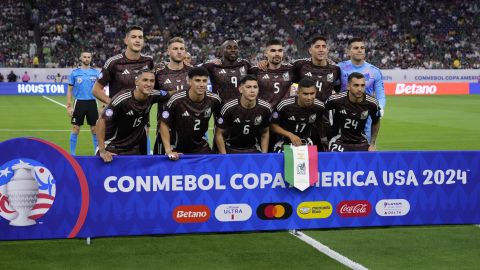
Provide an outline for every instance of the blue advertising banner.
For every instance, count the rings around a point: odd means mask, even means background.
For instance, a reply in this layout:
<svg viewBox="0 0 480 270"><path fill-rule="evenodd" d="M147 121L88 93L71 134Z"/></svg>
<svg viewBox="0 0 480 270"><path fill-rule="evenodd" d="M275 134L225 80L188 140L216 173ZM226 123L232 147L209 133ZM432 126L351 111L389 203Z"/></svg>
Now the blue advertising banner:
<svg viewBox="0 0 480 270"><path fill-rule="evenodd" d="M178 161L171 161L162 156L116 156L111 164L106 164L98 157L72 157L61 148L49 142L32 138L19 138L0 143L0 240L87 237L129 235L300 229L435 224L465 224L480 223L480 151L383 152L369 153L318 153L319 182L302 192L284 182L283 154L226 155L185 155Z"/></svg>
<svg viewBox="0 0 480 270"><path fill-rule="evenodd" d="M46 95L57 95L66 96L68 88L68 83L0 83L0 95L21 95L30 96L41 95L39 96Z"/></svg>

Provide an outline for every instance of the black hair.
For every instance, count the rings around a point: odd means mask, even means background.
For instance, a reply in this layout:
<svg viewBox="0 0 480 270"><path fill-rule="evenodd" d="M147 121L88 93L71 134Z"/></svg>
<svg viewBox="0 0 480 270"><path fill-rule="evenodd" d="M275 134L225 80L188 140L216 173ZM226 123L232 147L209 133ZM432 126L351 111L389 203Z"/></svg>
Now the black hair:
<svg viewBox="0 0 480 270"><path fill-rule="evenodd" d="M203 67L195 67L191 69L190 69L188 73L188 78L191 79L196 76L204 76L208 77L209 75L209 73L207 69Z"/></svg>

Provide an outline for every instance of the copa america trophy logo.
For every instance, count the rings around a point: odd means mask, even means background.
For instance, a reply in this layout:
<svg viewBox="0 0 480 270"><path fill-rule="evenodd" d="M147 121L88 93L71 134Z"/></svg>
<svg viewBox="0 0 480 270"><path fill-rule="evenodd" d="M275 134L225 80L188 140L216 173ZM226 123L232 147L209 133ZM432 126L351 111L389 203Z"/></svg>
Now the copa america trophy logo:
<svg viewBox="0 0 480 270"><path fill-rule="evenodd" d="M8 162L0 167L0 216L10 221L10 226L29 226L37 224L36 220L42 217L51 207L55 198L56 192L55 180L51 172L38 161L27 159L16 159Z"/></svg>

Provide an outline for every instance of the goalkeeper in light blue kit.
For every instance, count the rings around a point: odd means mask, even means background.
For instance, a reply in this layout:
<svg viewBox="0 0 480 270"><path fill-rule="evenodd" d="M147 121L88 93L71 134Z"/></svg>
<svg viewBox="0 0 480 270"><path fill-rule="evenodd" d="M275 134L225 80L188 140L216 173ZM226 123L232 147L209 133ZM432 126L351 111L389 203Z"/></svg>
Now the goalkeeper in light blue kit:
<svg viewBox="0 0 480 270"><path fill-rule="evenodd" d="M341 90L346 92L348 83L348 77L351 73L356 72L363 74L365 76L366 84L366 93L374 97L378 100L380 107L380 115L383 116L383 112L386 104L386 100L384 86L380 69L373 65L365 61L366 54L365 51L365 42L360 38L351 38L348 43L348 55L350 56L350 60L337 63L341 71ZM371 118L369 117L364 131L369 143L371 139Z"/></svg>
<svg viewBox="0 0 480 270"><path fill-rule="evenodd" d="M100 72L94 69L90 65L92 59L92 55L90 52L82 51L80 58L81 64L80 68L74 69L71 74L68 84L67 99L67 113L71 118L72 130L70 136L70 154L75 155L78 136L80 129L84 122L84 118L87 117L87 122L91 129L94 148L94 152L98 144L96 136L95 127L98 116L98 111L95 97L92 90ZM72 104L72 95L74 99L73 107Z"/></svg>

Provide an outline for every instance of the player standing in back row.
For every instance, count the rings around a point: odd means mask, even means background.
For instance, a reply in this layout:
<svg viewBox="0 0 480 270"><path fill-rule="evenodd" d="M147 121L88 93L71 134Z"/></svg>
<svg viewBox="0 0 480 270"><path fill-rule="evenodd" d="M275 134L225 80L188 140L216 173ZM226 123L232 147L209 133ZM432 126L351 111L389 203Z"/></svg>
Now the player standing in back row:
<svg viewBox="0 0 480 270"><path fill-rule="evenodd" d="M168 41L168 53L170 61L167 64L157 68L155 73L156 77L155 89L168 91L170 95L172 95L177 92L183 91L189 89L188 80L188 73L193 67L184 64L185 56L186 56L185 43L184 39L180 37L174 37ZM160 121L157 121L157 134L153 150L154 154L162 154L163 152L162 142L159 130ZM164 108L158 108L157 119L160 120Z"/></svg>
<svg viewBox="0 0 480 270"><path fill-rule="evenodd" d="M290 96L290 88L292 84L293 76L292 70L293 66L290 64L283 63L284 52L282 43L278 39L273 39L267 42L264 54L268 62L268 66L266 70L263 70L255 66L249 72L257 76L259 88L259 95L258 97L270 103L273 109L283 98Z"/></svg>
<svg viewBox="0 0 480 270"><path fill-rule="evenodd" d="M141 54L144 44L143 28L139 26L130 26L126 31L124 41L126 47L125 51L108 59L105 63L98 80L95 85L93 93L101 102L108 104L111 98L120 91L135 88L135 79L137 71L145 69L153 69L154 65L152 57ZM103 88L108 85L109 87L109 92L108 96L104 93Z"/></svg>
<svg viewBox="0 0 480 270"><path fill-rule="evenodd" d="M223 101L221 102L225 102L238 97L241 95L238 91L239 81L248 73L251 66L247 60L239 58L239 47L237 41L232 39L228 39L221 45L222 54L222 58L218 64L217 60L203 64L203 67L207 68L210 75L210 79L212 86L212 92L217 93Z"/></svg>

